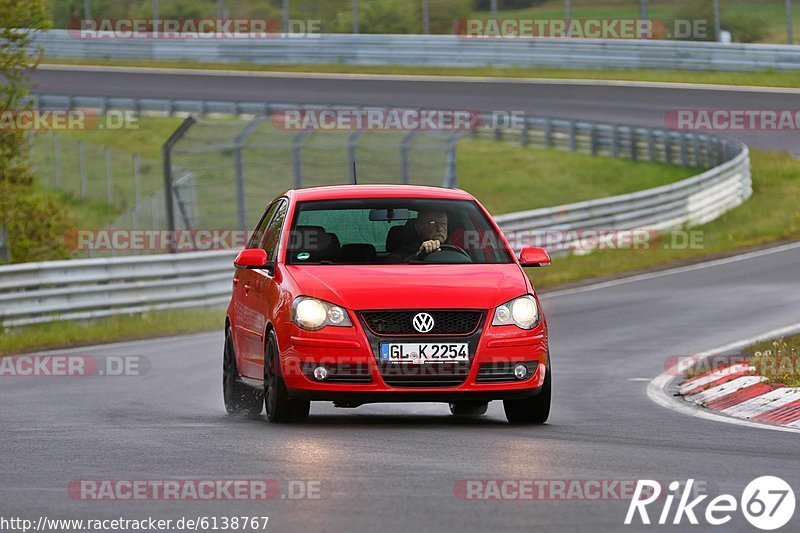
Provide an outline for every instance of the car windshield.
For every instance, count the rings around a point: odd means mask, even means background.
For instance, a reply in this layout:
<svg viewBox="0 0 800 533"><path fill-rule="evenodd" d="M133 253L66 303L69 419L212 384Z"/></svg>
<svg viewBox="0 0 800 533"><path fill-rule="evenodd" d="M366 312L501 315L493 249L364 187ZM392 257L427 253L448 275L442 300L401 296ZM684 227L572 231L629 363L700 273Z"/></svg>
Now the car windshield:
<svg viewBox="0 0 800 533"><path fill-rule="evenodd" d="M286 263L294 265L321 264L483 264L510 263L514 259L482 211L474 201L464 200L390 199L353 199L299 202L290 232Z"/></svg>

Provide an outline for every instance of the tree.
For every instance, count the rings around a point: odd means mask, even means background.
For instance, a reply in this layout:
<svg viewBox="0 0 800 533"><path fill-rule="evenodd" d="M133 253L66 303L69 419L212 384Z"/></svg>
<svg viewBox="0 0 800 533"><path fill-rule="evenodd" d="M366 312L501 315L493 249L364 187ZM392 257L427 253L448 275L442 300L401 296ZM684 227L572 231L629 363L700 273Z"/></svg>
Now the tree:
<svg viewBox="0 0 800 533"><path fill-rule="evenodd" d="M27 75L37 66L42 52L32 47L32 40L38 32L47 28L48 24L43 0L0 0L0 76L4 81L0 88L0 111L4 113L12 113L24 108L25 100L28 94ZM0 180L3 184L30 185L32 181L29 170L24 163L24 132L16 129L0 129Z"/></svg>
<svg viewBox="0 0 800 533"><path fill-rule="evenodd" d="M69 216L66 207L51 196L36 191L26 156L25 131L11 127L0 129L0 225L7 230L12 259L16 262L61 258L69 254L64 244L64 236L69 227ZM28 76L38 65L42 52L34 43L35 35L48 28L49 24L43 0L0 0L0 77L3 81L0 87L0 113L9 116L29 107L27 100L29 93Z"/></svg>

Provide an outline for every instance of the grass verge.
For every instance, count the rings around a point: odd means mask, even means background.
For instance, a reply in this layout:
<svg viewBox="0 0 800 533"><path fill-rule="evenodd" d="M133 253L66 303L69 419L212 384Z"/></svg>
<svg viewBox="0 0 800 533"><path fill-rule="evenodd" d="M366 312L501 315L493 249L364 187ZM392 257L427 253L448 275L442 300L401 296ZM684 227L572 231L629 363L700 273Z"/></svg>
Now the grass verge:
<svg viewBox="0 0 800 533"><path fill-rule="evenodd" d="M758 373L768 378L770 382L781 383L793 387L800 387L800 334L761 343L747 349L745 353L754 357L750 360L756 368Z"/></svg>
<svg viewBox="0 0 800 533"><path fill-rule="evenodd" d="M335 64L308 65L237 63L204 63L188 61L125 60L45 58L45 62L51 64L201 69L216 69L238 71L301 73L412 75L485 77L502 78L533 78L607 80L639 82L659 82L753 86L792 88L800 87L800 71L780 71L767 69L756 72L674 71L625 69L518 68L514 67L447 67L385 66L370 66Z"/></svg>
<svg viewBox="0 0 800 533"><path fill-rule="evenodd" d="M696 169L645 162L637 162L541 148L524 148L509 142L465 139L459 142L457 152L459 187L475 195L494 215L582 201L638 191L671 183L687 178L697 173Z"/></svg>
<svg viewBox="0 0 800 533"><path fill-rule="evenodd" d="M800 195L800 162L788 154L751 150L751 157L754 195L747 202L710 223L692 228L700 236L702 245L694 247L680 247L680 242L665 240L651 242L649 247L621 250L601 250L582 256L557 257L549 269L529 269L529 274L538 288L548 288L598 278L610 278L645 270L670 267L732 253L738 250L765 245L770 243L800 238L800 211L796 200Z"/></svg>
<svg viewBox="0 0 800 533"><path fill-rule="evenodd" d="M131 340L215 330L221 330L225 320L224 309L202 309L198 310L162 311L133 315L122 315L88 321L59 321L5 329L0 337L0 356L37 350L76 347L84 345Z"/></svg>

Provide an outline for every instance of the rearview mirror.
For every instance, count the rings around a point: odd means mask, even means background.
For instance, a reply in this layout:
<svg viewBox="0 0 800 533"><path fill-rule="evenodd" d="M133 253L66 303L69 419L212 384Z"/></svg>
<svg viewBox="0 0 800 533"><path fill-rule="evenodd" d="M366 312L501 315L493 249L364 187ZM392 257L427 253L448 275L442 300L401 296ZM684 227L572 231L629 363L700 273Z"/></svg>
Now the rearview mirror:
<svg viewBox="0 0 800 533"><path fill-rule="evenodd" d="M239 253L234 261L234 265L236 268L249 269L256 269L265 268L268 261L268 257L266 251L262 249L244 249Z"/></svg>
<svg viewBox="0 0 800 533"><path fill-rule="evenodd" d="M409 210L404 208L390 209L372 209L369 213L369 221L386 221L388 222L395 221L409 220L411 217Z"/></svg>
<svg viewBox="0 0 800 533"><path fill-rule="evenodd" d="M520 256L520 262L523 267L541 267L550 266L551 262L551 259L548 253L544 248L536 247L528 247L522 249Z"/></svg>

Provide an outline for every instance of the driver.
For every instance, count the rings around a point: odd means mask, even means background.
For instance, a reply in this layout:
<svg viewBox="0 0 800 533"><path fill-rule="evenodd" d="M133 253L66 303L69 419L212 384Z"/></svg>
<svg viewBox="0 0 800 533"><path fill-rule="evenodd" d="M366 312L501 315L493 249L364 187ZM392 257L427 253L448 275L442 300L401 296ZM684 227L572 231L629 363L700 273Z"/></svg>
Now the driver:
<svg viewBox="0 0 800 533"><path fill-rule="evenodd" d="M442 244L445 244L448 238L448 217L446 212L434 209L430 209L420 211L414 225L416 236L415 240L400 247L392 253L390 257L394 259L410 260L422 254L429 254L439 251Z"/></svg>

